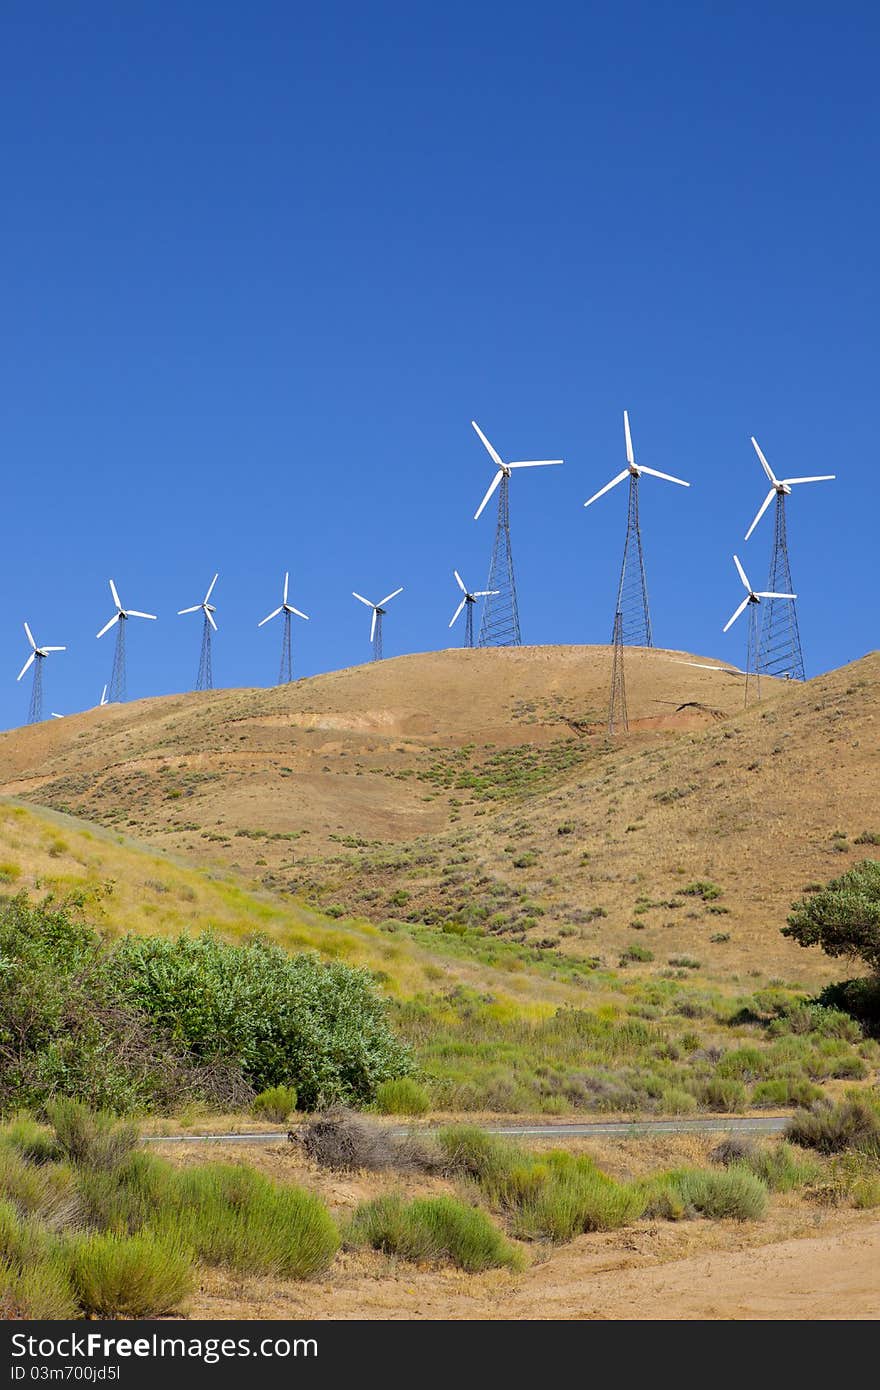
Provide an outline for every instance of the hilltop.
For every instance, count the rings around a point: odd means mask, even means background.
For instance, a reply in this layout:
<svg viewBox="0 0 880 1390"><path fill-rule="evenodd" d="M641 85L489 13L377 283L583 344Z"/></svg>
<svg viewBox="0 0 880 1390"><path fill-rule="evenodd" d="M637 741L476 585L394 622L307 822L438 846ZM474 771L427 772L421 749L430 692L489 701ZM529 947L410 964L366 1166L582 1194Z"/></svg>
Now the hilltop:
<svg viewBox="0 0 880 1390"><path fill-rule="evenodd" d="M799 686L765 681L762 704L742 710L742 674L719 661L682 652L631 649L625 663L631 734L610 740L604 730L610 650L600 646L441 651L328 674L270 690L232 690L169 697L101 709L0 735L0 792L125 831L188 862L236 872L261 891L286 895L334 917L354 915L377 924L396 918L459 929L473 925L501 938L611 961L633 941L661 962L684 953L719 980L741 972L817 981L828 977L827 965L778 936L789 902L809 883L826 879L866 852L853 841L878 830L880 659L876 654Z"/></svg>

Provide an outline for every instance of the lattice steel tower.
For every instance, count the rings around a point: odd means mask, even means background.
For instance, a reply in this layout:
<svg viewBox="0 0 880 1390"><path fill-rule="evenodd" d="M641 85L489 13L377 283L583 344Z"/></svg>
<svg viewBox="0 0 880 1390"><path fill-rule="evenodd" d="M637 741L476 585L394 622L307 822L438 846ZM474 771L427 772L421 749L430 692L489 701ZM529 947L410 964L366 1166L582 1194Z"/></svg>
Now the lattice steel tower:
<svg viewBox="0 0 880 1390"><path fill-rule="evenodd" d="M762 674L804 680L805 672L795 602L779 602L772 598L765 608L757 645L756 668ZM793 589L788 552L785 503L793 485L834 480L834 474L778 480L773 472L756 440L753 436L751 441L771 486L744 539L749 539L767 508L775 497L775 523L767 590L788 592Z"/></svg>
<svg viewBox="0 0 880 1390"><path fill-rule="evenodd" d="M474 632L473 613L477 600L481 597L494 597L499 591L478 591L472 592L468 590L457 570L453 570L454 577L463 596L448 626L450 630L464 609L466 615L465 634L465 647L474 648Z"/></svg>
<svg viewBox="0 0 880 1390"><path fill-rule="evenodd" d="M643 465L635 465L628 414L626 409L623 413L627 465L625 469L584 503L586 508L625 479L629 479L629 492L626 536L615 608L612 642L619 623L622 642L629 645L652 646L653 642L639 516L639 478L645 474L686 487L689 483Z"/></svg>
<svg viewBox="0 0 880 1390"><path fill-rule="evenodd" d="M479 646L521 645L521 637L510 535L509 512L509 482L512 469L561 464L563 460L520 461L505 463L475 422L471 424L498 469L473 518L478 519L494 492L498 489L498 512L496 530L488 581L487 600L482 613L478 641Z"/></svg>
<svg viewBox="0 0 880 1390"><path fill-rule="evenodd" d="M217 625L213 615L216 611L216 607L210 603L210 598L219 574L215 574L203 601L199 604L178 611L178 615L201 612L203 617L200 657L195 690L208 690L213 688L212 657L212 632L217 630Z"/></svg>
<svg viewBox="0 0 880 1390"><path fill-rule="evenodd" d="M609 735L628 732L628 718L625 685L623 628L622 615L619 610L615 616L613 635L613 652L611 686L609 706L608 731Z"/></svg>

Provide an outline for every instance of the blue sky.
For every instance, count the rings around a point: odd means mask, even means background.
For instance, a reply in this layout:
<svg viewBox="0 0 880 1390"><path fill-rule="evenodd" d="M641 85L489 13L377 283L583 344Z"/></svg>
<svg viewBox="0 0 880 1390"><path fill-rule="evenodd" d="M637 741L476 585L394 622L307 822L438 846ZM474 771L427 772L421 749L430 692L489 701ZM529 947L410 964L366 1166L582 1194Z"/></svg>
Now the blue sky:
<svg viewBox="0 0 880 1390"><path fill-rule="evenodd" d="M270 685L277 676L281 625L258 629L290 568L292 601L312 616L296 626L295 668L304 675L368 658L369 615L350 590L376 598L403 583L385 624L386 655L449 646L456 565L473 588L484 586L492 540L492 513L471 519L493 470L468 421L475 418L505 457L565 457L565 467L515 476L510 499L524 641L537 643L607 641L625 520L624 487L584 511L582 502L623 466L622 408L630 410L637 460L691 480L689 491L646 479L641 506L656 643L742 662L746 630L720 634L741 593L730 555L737 549L755 583L765 580L772 532L768 517L745 546L742 537L765 491L748 436L754 432L779 476L833 472L839 481L798 490L788 517L808 674L840 664L876 647L878 199L877 7L866 4L586 4L224 3L7 3L0 18L0 274L2 281L0 432L5 481L6 544L0 554L0 725L24 720L29 692L14 680L27 652L21 621L28 618L39 641L70 647L46 665L46 707L65 713L95 703L110 670L112 637L94 638L113 610L106 579L115 577L125 604L161 615L129 631L129 696L190 688L198 662L199 620L175 612L199 600L217 569L216 684Z"/></svg>

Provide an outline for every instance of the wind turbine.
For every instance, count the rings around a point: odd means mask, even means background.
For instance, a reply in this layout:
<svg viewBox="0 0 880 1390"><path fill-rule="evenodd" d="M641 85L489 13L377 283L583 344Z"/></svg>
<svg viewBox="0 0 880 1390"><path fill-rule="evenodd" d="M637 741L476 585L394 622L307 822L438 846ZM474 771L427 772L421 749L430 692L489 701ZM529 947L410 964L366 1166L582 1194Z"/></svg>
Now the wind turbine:
<svg viewBox="0 0 880 1390"><path fill-rule="evenodd" d="M43 662L50 653L66 651L66 646L37 646L28 623L24 622L24 629L31 647L31 651L17 678L20 682L30 667L34 666L33 683L28 718L28 723L36 723L42 721L42 670Z"/></svg>
<svg viewBox="0 0 880 1390"><path fill-rule="evenodd" d="M285 572L283 588L283 595L281 604L257 624L259 628L280 614L283 614L282 652L279 679L279 684L291 683L293 679L292 664L291 615L295 614L302 619L309 620L307 615L288 603L289 579L289 572Z"/></svg>
<svg viewBox="0 0 880 1390"><path fill-rule="evenodd" d="M200 604L178 611L178 615L201 612L203 616L201 652L195 690L208 690L213 688L211 641L212 631L217 631L217 625L213 615L216 611L216 606L210 603L210 597L219 576L215 573L204 599Z"/></svg>
<svg viewBox="0 0 880 1390"><path fill-rule="evenodd" d="M629 490L627 528L613 626L612 642L651 647L653 643L639 516L638 486L640 477L644 474L685 487L691 486L686 481L635 462L628 413L625 409L623 413L627 467L586 501L583 506L588 507L600 497L628 478Z"/></svg>
<svg viewBox="0 0 880 1390"><path fill-rule="evenodd" d="M473 610L477 600L481 597L498 596L499 590L477 591L471 592L466 587L457 570L452 571L463 596L448 626L451 629L463 610L466 610L465 646L470 648L474 647Z"/></svg>
<svg viewBox="0 0 880 1390"><path fill-rule="evenodd" d="M561 459L505 463L473 419L471 424L498 469L474 516L476 521L497 489L498 491L498 509L495 539L488 579L489 588L484 593L491 598L498 597L497 605L490 602L484 605L478 640L480 646L509 645L520 645L521 639L509 525L509 483L512 469L563 464Z"/></svg>
<svg viewBox="0 0 880 1390"><path fill-rule="evenodd" d="M116 610L114 615L97 634L98 640L116 624L117 630L113 663L109 687L109 702L123 702L126 697L125 633L127 621L132 617L155 620L157 616L133 609L123 609L114 581L110 578L109 585Z"/></svg>
<svg viewBox="0 0 880 1390"><path fill-rule="evenodd" d="M740 578L746 590L746 596L724 626L723 633L727 632L747 607L749 611L749 628L747 646L745 697L745 705L749 702L750 681L754 679L756 698L760 698L760 672L758 664L758 610L761 600L796 600L796 594L768 591L754 591L738 557L734 554L733 559Z"/></svg>
<svg viewBox="0 0 880 1390"><path fill-rule="evenodd" d="M780 607L770 602L761 627L758 657L758 667L762 673L804 680L804 662L795 607ZM787 541L785 500L794 485L834 480L835 475L822 475L799 478L777 479L753 435L750 440L771 486L744 538L749 539L775 496L776 502L774 537L767 588L788 590L792 588Z"/></svg>
<svg viewBox="0 0 880 1390"><path fill-rule="evenodd" d="M373 648L373 660L381 660L383 655L382 636L382 620L386 612L385 605L392 599L403 591L403 585L385 597L377 605L352 590L353 596L372 610L372 618L370 634L370 638Z"/></svg>

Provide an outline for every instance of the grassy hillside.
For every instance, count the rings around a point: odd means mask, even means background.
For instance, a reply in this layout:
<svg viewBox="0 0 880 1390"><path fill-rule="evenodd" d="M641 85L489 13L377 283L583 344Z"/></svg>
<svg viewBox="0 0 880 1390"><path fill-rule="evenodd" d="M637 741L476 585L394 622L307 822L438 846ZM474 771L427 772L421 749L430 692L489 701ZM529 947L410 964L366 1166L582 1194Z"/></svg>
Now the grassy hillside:
<svg viewBox="0 0 880 1390"><path fill-rule="evenodd" d="M603 729L609 658L606 648L526 648L441 652L332 673L280 689L193 694L98 710L0 736L0 791L136 834L186 860L241 874L270 894L286 893L329 915L485 934L556 955L588 956L614 967L623 953L651 953L644 966L687 970L728 982L751 971L820 983L828 965L778 936L790 902L808 883L824 880L864 853L857 838L879 831L877 808L880 659L875 655L801 686L766 682L762 705L742 711L742 676L709 659L656 650L627 652L627 681L632 733L610 742Z"/></svg>

